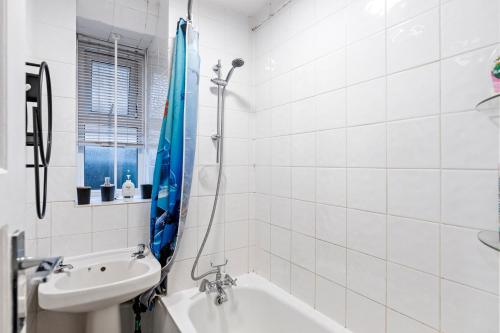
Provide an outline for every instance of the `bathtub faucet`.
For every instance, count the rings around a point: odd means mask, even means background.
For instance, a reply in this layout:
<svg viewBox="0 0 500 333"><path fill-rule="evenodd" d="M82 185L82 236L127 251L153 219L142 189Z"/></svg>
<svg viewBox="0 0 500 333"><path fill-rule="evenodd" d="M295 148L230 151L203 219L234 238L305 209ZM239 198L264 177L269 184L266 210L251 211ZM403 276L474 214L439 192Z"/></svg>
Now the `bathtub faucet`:
<svg viewBox="0 0 500 333"><path fill-rule="evenodd" d="M233 279L229 274L225 274L223 279L221 270L227 263L227 259L224 264L220 265L213 265L211 262L211 267L214 268L215 276L215 280L210 282L207 278L202 280L199 288L200 292L212 293L216 293L215 302L216 305L221 305L227 301L227 295L225 291L224 292L224 287L236 286L236 280L238 279Z"/></svg>

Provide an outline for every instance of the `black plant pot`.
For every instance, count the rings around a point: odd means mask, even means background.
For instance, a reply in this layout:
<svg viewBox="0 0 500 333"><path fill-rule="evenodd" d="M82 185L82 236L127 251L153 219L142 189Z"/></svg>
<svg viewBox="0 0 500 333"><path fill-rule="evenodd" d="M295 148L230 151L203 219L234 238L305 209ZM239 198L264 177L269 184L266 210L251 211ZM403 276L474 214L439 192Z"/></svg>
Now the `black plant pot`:
<svg viewBox="0 0 500 333"><path fill-rule="evenodd" d="M142 184L140 185L141 191L141 198L144 199L151 199L152 191L152 185L150 184Z"/></svg>
<svg viewBox="0 0 500 333"><path fill-rule="evenodd" d="M114 201L115 197L115 186L113 185L101 185L101 201L104 202Z"/></svg>
<svg viewBox="0 0 500 333"><path fill-rule="evenodd" d="M80 205L86 205L90 204L91 192L91 187L85 186L81 186L83 187L77 187L77 204Z"/></svg>

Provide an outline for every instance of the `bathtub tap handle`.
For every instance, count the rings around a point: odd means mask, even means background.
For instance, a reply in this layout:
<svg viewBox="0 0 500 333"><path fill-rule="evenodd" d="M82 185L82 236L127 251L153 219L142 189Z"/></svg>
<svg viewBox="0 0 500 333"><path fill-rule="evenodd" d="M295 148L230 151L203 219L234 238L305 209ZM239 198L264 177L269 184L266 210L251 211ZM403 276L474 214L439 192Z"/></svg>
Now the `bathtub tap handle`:
<svg viewBox="0 0 500 333"><path fill-rule="evenodd" d="M222 267L226 266L228 264L228 260L227 258L223 264L215 265L211 262L210 264L212 268L218 269L220 271Z"/></svg>
<svg viewBox="0 0 500 333"><path fill-rule="evenodd" d="M225 274L224 283L225 285L232 286L237 286L237 278L233 279L229 274Z"/></svg>

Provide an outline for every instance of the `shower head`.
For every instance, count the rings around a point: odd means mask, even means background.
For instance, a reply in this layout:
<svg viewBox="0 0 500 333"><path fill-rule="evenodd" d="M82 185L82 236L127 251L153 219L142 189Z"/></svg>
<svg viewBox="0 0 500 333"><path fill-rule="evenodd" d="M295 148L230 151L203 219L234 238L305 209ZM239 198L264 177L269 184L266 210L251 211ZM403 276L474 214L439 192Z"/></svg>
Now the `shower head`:
<svg viewBox="0 0 500 333"><path fill-rule="evenodd" d="M242 67L244 64L244 60L240 58L237 58L232 61L232 66L235 68Z"/></svg>
<svg viewBox="0 0 500 333"><path fill-rule="evenodd" d="M230 82L229 81L233 73L235 68L238 68L243 66L244 64L244 60L240 58L237 58L232 61L232 67L228 73L227 77L226 78L226 82Z"/></svg>

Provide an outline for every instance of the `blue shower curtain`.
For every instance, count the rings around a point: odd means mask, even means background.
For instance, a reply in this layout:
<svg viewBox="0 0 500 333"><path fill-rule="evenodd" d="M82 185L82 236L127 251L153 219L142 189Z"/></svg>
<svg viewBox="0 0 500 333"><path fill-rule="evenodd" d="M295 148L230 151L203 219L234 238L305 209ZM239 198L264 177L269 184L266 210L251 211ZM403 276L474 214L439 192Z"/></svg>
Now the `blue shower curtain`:
<svg viewBox="0 0 500 333"><path fill-rule="evenodd" d="M151 251L164 267L172 260L178 242L181 236L189 199L189 195L194 161L195 139L196 128L198 93L199 59L197 45L197 33L192 30L191 24L181 18L178 23L173 56L169 89L160 135L153 178L153 186L150 219L150 243ZM192 56L195 51L194 62ZM192 42L194 35L195 43Z"/></svg>

